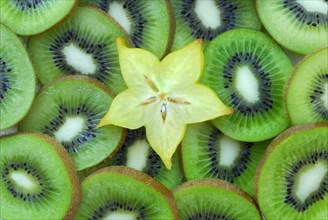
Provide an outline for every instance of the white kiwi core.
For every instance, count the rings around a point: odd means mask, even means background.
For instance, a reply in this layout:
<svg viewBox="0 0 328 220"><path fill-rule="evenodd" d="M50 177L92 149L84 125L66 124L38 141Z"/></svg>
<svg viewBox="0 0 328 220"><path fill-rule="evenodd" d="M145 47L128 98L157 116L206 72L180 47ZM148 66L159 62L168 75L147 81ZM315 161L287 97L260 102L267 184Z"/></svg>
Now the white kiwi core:
<svg viewBox="0 0 328 220"><path fill-rule="evenodd" d="M237 158L241 150L241 143L230 138L224 135L221 135L221 137L217 139L218 143L217 142L217 146L220 146L219 164L223 166L232 166Z"/></svg>
<svg viewBox="0 0 328 220"><path fill-rule="evenodd" d="M214 0L196 0L195 4L195 8L194 10L197 16L205 27L212 29L214 29L218 28L221 24L221 13Z"/></svg>
<svg viewBox="0 0 328 220"><path fill-rule="evenodd" d="M323 95L322 93L321 99L323 103L323 104L327 111L328 111L328 83L325 83L324 88Z"/></svg>
<svg viewBox="0 0 328 220"><path fill-rule="evenodd" d="M328 15L328 3L323 0L296 0L297 4L298 3L305 8L306 11L311 12L317 12Z"/></svg>
<svg viewBox="0 0 328 220"><path fill-rule="evenodd" d="M247 65L243 65L245 66L241 66L237 69L236 76L236 86L237 90L242 97L247 101L251 103L256 103L260 98L258 81L254 75L254 74Z"/></svg>
<svg viewBox="0 0 328 220"><path fill-rule="evenodd" d="M66 118L66 119L63 125L55 132L54 131L55 139L59 142L71 141L74 138L81 132L83 131L84 125L84 119L81 117L74 117L70 118Z"/></svg>
<svg viewBox="0 0 328 220"><path fill-rule="evenodd" d="M18 186L27 190L29 190L33 189L37 187L37 181L25 173L21 171L12 171L10 175L10 177Z"/></svg>
<svg viewBox="0 0 328 220"><path fill-rule="evenodd" d="M127 12L123 7L123 4L125 3L120 3L113 1L115 2L110 3L109 6L108 14L112 16L123 28L128 34L131 34L131 22L129 19Z"/></svg>
<svg viewBox="0 0 328 220"><path fill-rule="evenodd" d="M136 169L140 171L144 169L146 166L148 153L150 147L146 140L136 140L132 145L128 147L127 152L127 162L126 166Z"/></svg>
<svg viewBox="0 0 328 220"><path fill-rule="evenodd" d="M96 70L96 65L91 54L88 54L79 47L71 43L72 44L66 45L68 46L63 47L62 52L66 59L67 64L72 67L77 71L85 75L95 74Z"/></svg>
<svg viewBox="0 0 328 220"><path fill-rule="evenodd" d="M124 211L114 211L116 212L112 212L103 218L105 220L135 220L137 217L136 213Z"/></svg>

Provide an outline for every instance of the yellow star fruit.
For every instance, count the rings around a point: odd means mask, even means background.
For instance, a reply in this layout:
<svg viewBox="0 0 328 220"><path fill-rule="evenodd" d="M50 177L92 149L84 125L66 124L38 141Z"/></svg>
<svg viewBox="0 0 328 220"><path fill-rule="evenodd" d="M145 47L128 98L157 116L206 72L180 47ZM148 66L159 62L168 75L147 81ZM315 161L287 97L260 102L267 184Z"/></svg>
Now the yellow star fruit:
<svg viewBox="0 0 328 220"><path fill-rule="evenodd" d="M119 59L122 75L128 87L128 89L118 94L113 101L108 112L101 121L98 127L109 124L111 124L131 129L136 129L145 125L147 139L150 145L161 158L167 168L171 168L171 158L182 139L185 133L187 124L200 122L213 119L223 115L231 114L233 110L224 105L217 96L214 91L207 87L198 83L200 77L203 70L204 62L204 56L200 39L168 55L161 61L153 54L145 50L137 48L127 48L122 38L117 38L117 45L119 53Z"/></svg>

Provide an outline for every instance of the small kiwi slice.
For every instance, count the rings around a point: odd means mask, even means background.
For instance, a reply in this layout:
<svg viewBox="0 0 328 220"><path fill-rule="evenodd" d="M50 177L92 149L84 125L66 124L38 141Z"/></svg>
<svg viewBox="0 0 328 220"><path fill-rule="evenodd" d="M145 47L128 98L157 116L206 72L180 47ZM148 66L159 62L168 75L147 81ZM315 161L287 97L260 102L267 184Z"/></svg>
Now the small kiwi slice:
<svg viewBox="0 0 328 220"><path fill-rule="evenodd" d="M170 50L172 45L175 28L175 24L173 14L171 7L170 0L158 0L154 1L144 0L80 0L78 4L89 4L97 7L109 14L112 17L120 24L129 35L135 46L145 49L156 55L159 59L166 55Z"/></svg>
<svg viewBox="0 0 328 220"><path fill-rule="evenodd" d="M82 202L75 219L90 219L94 220L99 219L178 219L176 205L173 197L170 191L154 179L146 174L131 168L120 166L113 166L108 168L104 168L96 172L83 181L82 186Z"/></svg>
<svg viewBox="0 0 328 220"><path fill-rule="evenodd" d="M183 177L179 162L178 154L176 152L172 158L172 166L170 170L166 168L164 164L158 155L150 146L146 138L145 131L145 127L140 128L135 130L127 130L127 134L122 147L118 151L113 157L94 167L80 172L80 179L89 175L95 171L107 166L115 165L118 166L127 166L143 172L153 177L167 187L167 188L172 189L182 183Z"/></svg>
<svg viewBox="0 0 328 220"><path fill-rule="evenodd" d="M44 134L28 133L24 134L17 134L6 137L0 138L0 188L1 192L0 201L1 207L0 218L5 219L70 219L74 216L81 201L81 189L77 174L71 159L63 147L52 138Z"/></svg>
<svg viewBox="0 0 328 220"><path fill-rule="evenodd" d="M16 33L20 35L32 35L40 33L48 29L60 21L72 11L77 4L77 0L62 0L58 1L44 0L0 0L0 22L6 25Z"/></svg>
<svg viewBox="0 0 328 220"><path fill-rule="evenodd" d="M234 185L218 179L202 179L200 180L192 180L184 183L173 191L174 197L176 201L179 213L179 219L184 220L197 220L220 219L224 220L241 219L261 220L261 215L254 202L249 195Z"/></svg>
<svg viewBox="0 0 328 220"><path fill-rule="evenodd" d="M328 122L328 62L327 64L328 56L328 47L324 47L310 54L306 57L296 66L292 75L287 84L285 97L287 109L292 123L293 125L302 124L313 122Z"/></svg>
<svg viewBox="0 0 328 220"><path fill-rule="evenodd" d="M119 35L126 39L126 33L112 20L108 16L98 9L91 7L78 7L67 20L55 27L41 34L30 37L28 44L28 49L36 69L36 73L41 83L46 84L65 75L69 75L76 74L89 76L105 84L112 92L116 94L126 88L124 81L120 72L120 68L118 58L118 53L115 40Z"/></svg>
<svg viewBox="0 0 328 220"><path fill-rule="evenodd" d="M290 128L275 138L264 154L257 169L256 174L255 194L261 211L266 219L327 219L328 213L328 140L328 123L321 122L297 126Z"/></svg>
<svg viewBox="0 0 328 220"><path fill-rule="evenodd" d="M33 103L31 109L25 119L20 124L19 130L45 133L53 137L64 146L72 158L77 170L81 170L95 165L99 163L107 157L114 153L121 144L125 134L123 128L110 125L99 128L95 128L107 111L113 99L110 92L106 88L96 81L84 76L67 76L49 85L40 92Z"/></svg>
<svg viewBox="0 0 328 220"><path fill-rule="evenodd" d="M275 40L282 45L292 51L303 54L306 54L320 47L328 45L328 4L327 0L317 0L313 1L301 0L257 0L257 8L258 14L262 22L266 29Z"/></svg>
<svg viewBox="0 0 328 220"><path fill-rule="evenodd" d="M239 142L228 137L223 134L209 122L188 125L181 147L181 154L184 173L188 180L206 178L218 178L233 183L253 197L254 192L254 183L255 171L260 159L269 143L269 141L253 143L247 142Z"/></svg>
<svg viewBox="0 0 328 220"><path fill-rule="evenodd" d="M213 89L225 104L235 110L232 115L220 117L213 121L216 127L227 136L240 141L255 142L266 140L272 138L287 128L289 122L283 99L285 85L293 69L293 65L282 49L270 38L265 34L256 30L246 29L235 29L226 32L213 39L205 51L205 67L202 79L203 83Z"/></svg>
<svg viewBox="0 0 328 220"><path fill-rule="evenodd" d="M8 28L0 23L0 130L8 128L12 126L22 119L27 113L31 105L35 95L35 89L36 85L33 67L29 58L27 52L19 38Z"/></svg>
<svg viewBox="0 0 328 220"><path fill-rule="evenodd" d="M254 0L176 0L172 0L172 6L176 22L176 30L173 43L172 50L176 50L197 39L203 39L204 41L203 45L206 46L210 41L223 32L236 28L250 28L259 30L261 27L260 21L256 13L255 4Z"/></svg>

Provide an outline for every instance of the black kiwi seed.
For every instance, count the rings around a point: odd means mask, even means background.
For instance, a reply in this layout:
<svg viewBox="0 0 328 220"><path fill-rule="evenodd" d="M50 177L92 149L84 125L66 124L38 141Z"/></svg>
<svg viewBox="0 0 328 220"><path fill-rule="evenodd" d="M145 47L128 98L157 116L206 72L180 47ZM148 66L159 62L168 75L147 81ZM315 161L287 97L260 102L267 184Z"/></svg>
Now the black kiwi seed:
<svg viewBox="0 0 328 220"><path fill-rule="evenodd" d="M314 104L313 106L316 113L322 117L322 119L327 120L328 120L328 112L324 105L322 103L321 98L324 93L323 89L326 82L327 84L328 80L328 73L323 74L319 75L318 75L317 79L314 79L312 83L312 85L315 85L311 95L309 96L310 100L311 103Z"/></svg>
<svg viewBox="0 0 328 220"><path fill-rule="evenodd" d="M5 96L5 92L6 94L11 87L10 84L9 76L8 78L7 74L9 74L12 70L12 68L8 66L8 65L1 56L0 59L0 102L1 104Z"/></svg>
<svg viewBox="0 0 328 220"><path fill-rule="evenodd" d="M326 175L322 181L320 187L308 197L306 198L304 202L299 201L293 194L293 187L295 184L295 173L299 173L297 172L303 167L310 164L314 164L318 161L320 160L324 161L328 161L328 151L318 151L320 152L315 152L309 155L295 163L292 167L291 165L290 171L286 177L286 194L284 202L290 206L296 209L300 212L303 212L307 210L311 205L320 200L324 199L324 197L328 192L328 174L326 174Z"/></svg>
<svg viewBox="0 0 328 220"><path fill-rule="evenodd" d="M42 6L42 3L43 5L46 1L50 1L48 0L16 0L15 2L15 6L19 8L23 11L24 10L33 9L31 8L35 9Z"/></svg>

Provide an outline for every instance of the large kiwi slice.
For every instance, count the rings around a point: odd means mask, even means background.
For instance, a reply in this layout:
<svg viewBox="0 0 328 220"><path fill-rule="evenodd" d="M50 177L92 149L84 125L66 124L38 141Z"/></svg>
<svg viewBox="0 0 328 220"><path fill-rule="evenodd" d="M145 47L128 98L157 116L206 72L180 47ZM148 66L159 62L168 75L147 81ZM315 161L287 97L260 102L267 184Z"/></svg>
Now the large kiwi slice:
<svg viewBox="0 0 328 220"><path fill-rule="evenodd" d="M101 219L178 219L176 205L173 197L170 191L161 184L151 177L139 171L126 167L114 166L112 167L102 169L90 176L82 183L82 195L83 197L81 205L75 219L90 219L94 220Z"/></svg>
<svg viewBox="0 0 328 220"><path fill-rule="evenodd" d="M266 151L264 156L261 160L260 165L257 169L255 191L256 197L261 211L266 219L327 219L328 213L328 140L328 123L314 123L290 128L280 135L274 140Z"/></svg>
<svg viewBox="0 0 328 220"><path fill-rule="evenodd" d="M78 7L66 21L51 29L39 35L32 36L29 40L28 47L31 57L36 69L36 73L41 83L45 84L58 78L65 75L77 74L89 76L103 83L108 87L116 94L126 88L124 81L120 72L120 68L118 58L118 53L115 40L117 36L125 37L126 33L117 26L110 18L101 11L91 7Z"/></svg>
<svg viewBox="0 0 328 220"><path fill-rule="evenodd" d="M286 94L285 96L287 108L292 124L296 125L299 124L303 124L313 122L328 122L328 47L325 47L310 54L301 61L296 67L286 87Z"/></svg>
<svg viewBox="0 0 328 220"><path fill-rule="evenodd" d="M170 0L158 0L154 1L144 0L80 0L78 4L88 4L96 6L107 13L119 23L129 35L135 46L145 49L153 53L160 59L170 51L172 45L175 28L175 24L173 14L171 7Z"/></svg>
<svg viewBox="0 0 328 220"><path fill-rule="evenodd" d="M26 50L18 37L9 29L0 23L0 130L5 129L15 124L24 117L31 105L35 95L35 87L36 87L34 71ZM0 2L6 2L5 0Z"/></svg>
<svg viewBox="0 0 328 220"><path fill-rule="evenodd" d="M293 69L293 65L287 56L279 46L270 38L265 34L256 30L246 29L235 29L226 32L220 35L211 42L205 51L205 67L202 79L202 82L214 90L224 103L235 110L232 115L220 117L213 121L216 127L225 134L230 137L237 140L251 142L263 141L272 138L284 130L288 127L288 119L283 97L284 93L284 87Z"/></svg>
<svg viewBox="0 0 328 220"><path fill-rule="evenodd" d="M6 25L16 33L20 35L32 35L40 33L44 31L57 23L70 13L77 4L77 0L62 0L58 1L42 0L0 0L0 22Z"/></svg>
<svg viewBox="0 0 328 220"><path fill-rule="evenodd" d="M261 216L254 202L249 195L235 186L222 180L214 179L202 179L200 180L195 180L189 181L174 189L174 197L177 203L179 214L179 219L184 220L199 220L218 219L222 220L239 219L245 219L260 220Z"/></svg>
<svg viewBox="0 0 328 220"><path fill-rule="evenodd" d="M42 132L53 137L64 146L74 161L77 170L81 170L96 165L109 156L121 145L121 141L124 137L123 129L112 125L103 127L96 129L96 126L107 111L113 99L109 91L103 86L96 81L87 77L79 76L69 76L61 79L43 89L36 98L27 116L21 123L19 130L24 131Z"/></svg>
<svg viewBox="0 0 328 220"><path fill-rule="evenodd" d="M158 155L150 146L146 138L145 131L144 127L134 130L128 130L126 137L122 146L118 151L113 157L90 169L84 170L79 173L82 178L87 176L97 170L101 168L113 165L120 166L127 166L143 172L153 177L164 185L168 188L171 189L181 184L183 179L183 176L180 167L179 159L177 153L174 154L172 160L172 166L170 170L166 168L164 164Z"/></svg>
<svg viewBox="0 0 328 220"><path fill-rule="evenodd" d="M233 183L242 189L250 195L253 196L255 171L260 159L269 143L269 141L253 143L247 142L240 142L232 139L223 134L209 122L205 122L188 126L186 133L182 142L181 152L184 174L188 180L206 178L218 178Z"/></svg>
<svg viewBox="0 0 328 220"><path fill-rule="evenodd" d="M303 54L307 54L317 48L328 45L328 4L327 0L316 0L312 1L302 0L257 0L257 8L258 14L264 26L273 38L282 45L290 50Z"/></svg>
<svg viewBox="0 0 328 220"><path fill-rule="evenodd" d="M76 212L81 200L81 193L80 184L73 164L65 149L52 138L43 134L18 134L6 137L0 139L0 189L1 193L0 200L0 218L5 219L69 219L73 217Z"/></svg>
<svg viewBox="0 0 328 220"><path fill-rule="evenodd" d="M236 28L245 28L260 29L261 25L260 21L256 13L255 4L254 0L179 0L172 0L172 6L176 22L176 30L172 50L176 50L197 39L204 39L204 45L207 45L207 43L218 35L228 30Z"/></svg>

